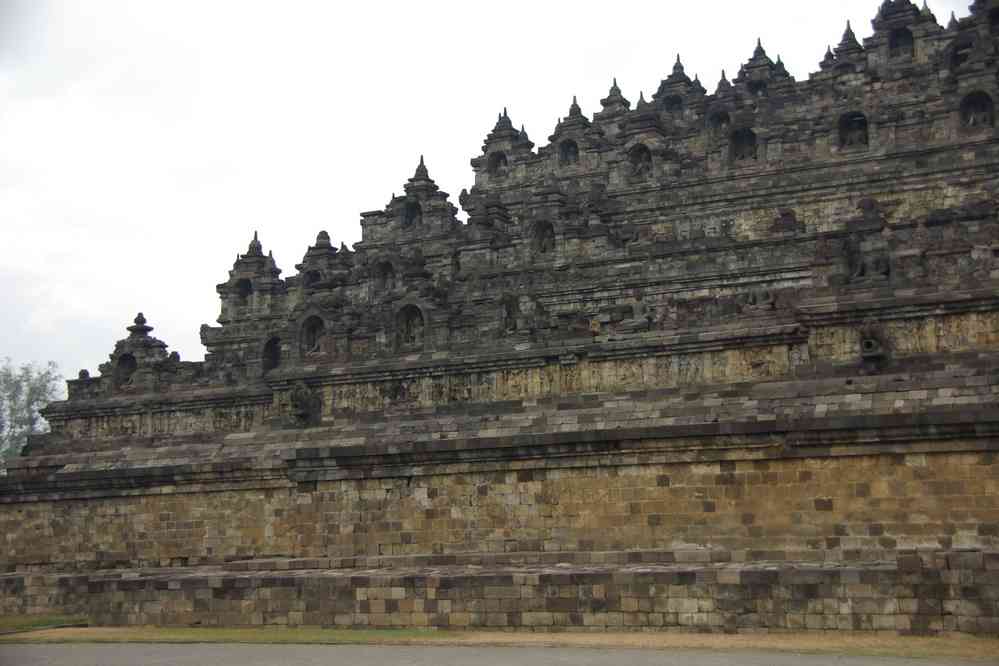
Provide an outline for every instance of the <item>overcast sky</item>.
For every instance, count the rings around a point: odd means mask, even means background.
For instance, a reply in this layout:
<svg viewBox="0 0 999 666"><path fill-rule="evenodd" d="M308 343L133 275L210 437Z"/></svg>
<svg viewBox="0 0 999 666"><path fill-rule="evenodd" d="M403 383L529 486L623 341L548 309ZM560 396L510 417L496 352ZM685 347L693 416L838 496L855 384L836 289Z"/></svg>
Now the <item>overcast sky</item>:
<svg viewBox="0 0 999 666"><path fill-rule="evenodd" d="M758 36L771 57L781 56L799 81L817 69L827 44L837 44L848 18L863 39L881 0L660 2L463 1L339 2L325 0L0 0L0 308L0 354L18 362L55 360L67 377L103 362L137 311L143 310L161 338L190 361L204 358L197 331L202 323L214 323L220 309L215 289L255 231L288 277L321 228L348 245L360 239L359 212L382 208L412 173L422 152L432 175L457 206L457 194L474 181L470 163L504 105L538 145L544 143L576 94L586 115L597 111L614 75L631 103L654 92L680 53L689 75L697 74L712 93L724 67L732 76L751 55ZM965 16L970 0L933 0L929 6L944 24L953 9Z"/></svg>

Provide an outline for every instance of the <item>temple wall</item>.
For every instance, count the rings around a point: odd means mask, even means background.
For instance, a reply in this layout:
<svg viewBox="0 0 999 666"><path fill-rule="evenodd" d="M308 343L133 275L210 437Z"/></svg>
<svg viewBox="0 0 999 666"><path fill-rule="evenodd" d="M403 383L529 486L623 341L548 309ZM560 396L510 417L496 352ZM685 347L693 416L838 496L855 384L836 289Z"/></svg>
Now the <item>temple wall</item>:
<svg viewBox="0 0 999 666"><path fill-rule="evenodd" d="M999 312L982 312L957 315L943 315L883 322L879 328L883 335L885 344L896 354L914 354L983 351L995 349L999 342ZM833 362L846 363L858 357L860 340L856 326L830 326L815 330L810 336L809 348L813 358Z"/></svg>
<svg viewBox="0 0 999 666"><path fill-rule="evenodd" d="M996 123L999 0L975 3L969 16L943 27L928 9L902 0L881 3L863 45L850 28L806 80L798 82L758 44L751 59L711 94L677 62L650 99L632 107L615 83L591 118L574 102L544 145L536 146L503 111L472 163L476 183L458 196L466 221L423 163L385 207L362 214L362 239L349 248L324 231L286 274L256 234L219 285L219 324L201 326L205 361L181 361L140 312L94 376L86 368L68 383L68 398L43 410L53 432L33 438L0 478L0 613L82 612L98 623L574 628L693 628L710 631L820 629L998 632L999 616L999 135Z"/></svg>
<svg viewBox="0 0 999 666"><path fill-rule="evenodd" d="M812 566L778 567L630 564L626 560L570 572L556 567L518 568L487 572L464 569L405 570L268 572L260 574L177 570L170 576L153 574L125 579L118 575L0 575L0 614L62 612L86 614L98 625L221 626L323 626L345 628L390 628L497 629L527 631L641 631L670 629L705 632L779 632L808 630L895 631L905 634L952 632L989 635L998 633L999 552L956 552L908 552L875 569Z"/></svg>
<svg viewBox="0 0 999 666"><path fill-rule="evenodd" d="M375 558L381 556L450 555L519 552L564 553L625 550L710 551L727 561L763 560L813 562L877 560L903 549L999 549L999 463L994 453L937 453L793 459L771 459L669 464L639 463L642 453L560 461L557 470L525 461L497 466L494 472L423 474L415 467L382 479L321 481L310 484L273 483L269 488L233 489L171 485L154 488L149 494L0 505L0 531L7 536L0 566L7 570L62 570L220 563L228 560L283 557Z"/></svg>
<svg viewBox="0 0 999 666"><path fill-rule="evenodd" d="M334 421L344 413L377 411L389 408L428 408L469 403L539 399L568 394L640 390L649 386L680 389L773 380L808 373L813 364L855 364L861 352L857 325L816 326L800 343L776 343L722 336L718 350L669 353L675 342L666 342L662 352L652 355L643 350L610 358L588 357L592 350L575 355L573 347L549 349L541 346L508 360L486 359L484 369L471 371L461 364L424 373L418 365L403 369L399 377L364 380L360 377L324 375L317 383L323 387L323 416ZM55 425L59 434L77 440L97 440L108 437L246 433L262 428L286 399L287 389L276 389L272 397L264 393L252 403L237 407L215 406L207 401L159 398L147 407L140 402L90 415L83 409ZM999 311L942 314L879 322L876 326L888 350L897 355L994 350L999 346ZM685 341L707 345L711 331L701 338L693 337ZM730 330L728 336L737 336L739 330Z"/></svg>

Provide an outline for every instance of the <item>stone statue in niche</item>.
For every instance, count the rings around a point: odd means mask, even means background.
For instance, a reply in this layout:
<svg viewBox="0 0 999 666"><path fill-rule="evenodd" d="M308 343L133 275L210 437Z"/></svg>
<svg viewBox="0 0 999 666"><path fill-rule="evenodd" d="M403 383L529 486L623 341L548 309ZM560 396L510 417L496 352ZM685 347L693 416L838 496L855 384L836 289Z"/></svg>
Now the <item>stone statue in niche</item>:
<svg viewBox="0 0 999 666"><path fill-rule="evenodd" d="M394 267L390 261L383 261L378 264L375 269L375 282L376 288L380 291L390 292L395 290L397 286L396 279L396 272Z"/></svg>
<svg viewBox="0 0 999 666"><path fill-rule="evenodd" d="M749 161L754 161L758 159L758 145L755 133L748 129L744 128L734 133L732 139L732 146L731 148L733 160L738 162Z"/></svg>
<svg viewBox="0 0 999 666"><path fill-rule="evenodd" d="M782 233L799 233L805 231L805 225L797 219L796 213L793 209L785 208L779 209L776 217L771 227L771 232Z"/></svg>
<svg viewBox="0 0 999 666"><path fill-rule="evenodd" d="M868 122L865 116L859 113L847 114L841 121L840 128L840 143L842 148L854 148L865 147L869 145L869 133Z"/></svg>
<svg viewBox="0 0 999 666"><path fill-rule="evenodd" d="M620 249L624 248L627 244L635 242L639 240L640 234L638 228L632 225L628 225L620 227L612 227L607 230L607 238L610 245L615 248Z"/></svg>
<svg viewBox="0 0 999 666"><path fill-rule="evenodd" d="M400 310L397 320L397 336L399 347L405 350L415 350L422 349L424 342L425 324L423 314L417 306L409 305Z"/></svg>
<svg viewBox="0 0 999 666"><path fill-rule="evenodd" d="M663 303L654 322L654 326L658 329L672 329L677 328L680 324L680 309L678 301L671 298Z"/></svg>
<svg viewBox="0 0 999 666"><path fill-rule="evenodd" d="M860 147L868 145L868 135L866 126L861 126L858 124L851 124L844 136L844 147Z"/></svg>
<svg viewBox="0 0 999 666"><path fill-rule="evenodd" d="M545 329L550 329L553 325L551 320L551 316L544 304L533 296L527 296L528 305L527 312L524 318L526 325L532 333Z"/></svg>
<svg viewBox="0 0 999 666"><path fill-rule="evenodd" d="M536 254L545 255L552 253L555 249L555 235L554 230L551 224L547 222L540 222L535 225L532 242L533 249Z"/></svg>
<svg viewBox="0 0 999 666"><path fill-rule="evenodd" d="M960 112L962 124L967 128L972 129L989 127L993 126L995 122L994 105L991 98L986 94L982 92L976 92L968 96L962 103Z"/></svg>
<svg viewBox="0 0 999 666"><path fill-rule="evenodd" d="M516 333L522 329L521 313L519 299L515 296L510 295L501 298L501 313L502 319L501 330L504 335L511 335Z"/></svg>
<svg viewBox="0 0 999 666"><path fill-rule="evenodd" d="M290 424L296 427L311 427L319 424L321 420L321 398L302 381L297 381L292 388L289 397L289 408Z"/></svg>
<svg viewBox="0 0 999 666"><path fill-rule="evenodd" d="M881 203L875 199L871 198L864 198L859 202L857 207L861 214L859 219L853 219L848 222L848 227L871 229L879 229L883 228L887 220L887 216L884 211Z"/></svg>
<svg viewBox="0 0 999 666"><path fill-rule="evenodd" d="M638 144L632 148L629 153L630 175L633 178L644 178L652 174L653 167L652 154L648 147L642 144Z"/></svg>
<svg viewBox="0 0 999 666"><path fill-rule="evenodd" d="M596 226L608 222L607 217L614 212L615 203L607 197L605 184L595 181L590 183L589 190L578 195L578 204L580 220L580 224L585 227Z"/></svg>
<svg viewBox="0 0 999 666"><path fill-rule="evenodd" d="M979 107L970 108L965 118L965 125L970 128L983 127L992 126L992 114L986 109Z"/></svg>
<svg viewBox="0 0 999 666"><path fill-rule="evenodd" d="M635 301L631 306L631 316L619 322L616 328L620 333L638 332L642 332L651 330L655 315L654 309L650 308L648 304L645 300L642 291L635 294Z"/></svg>
<svg viewBox="0 0 999 666"><path fill-rule="evenodd" d="M746 298L745 310L751 313L760 313L772 311L776 309L776 298L770 290L764 289L752 291Z"/></svg>
<svg viewBox="0 0 999 666"><path fill-rule="evenodd" d="M403 213L403 227L414 227L422 225L423 215L422 207L419 202L416 201L406 202Z"/></svg>
<svg viewBox="0 0 999 666"><path fill-rule="evenodd" d="M523 298L513 295L508 295L501 298L498 304L500 323L498 333L500 337L518 336L532 338L539 330L551 328L550 318L544 306L534 297L526 294Z"/></svg>
<svg viewBox="0 0 999 666"><path fill-rule="evenodd" d="M508 160L506 154L500 150L489 155L487 169L489 174L498 177L502 177L506 175L508 170Z"/></svg>
<svg viewBox="0 0 999 666"><path fill-rule="evenodd" d="M323 353L323 343L326 332L326 328L323 320L315 316L311 316L303 324L301 336L302 350L305 356L315 356Z"/></svg>
<svg viewBox="0 0 999 666"><path fill-rule="evenodd" d="M866 253L858 251L852 261L853 269L850 275L851 281L859 282L868 281L881 281L889 279L891 270L891 264L887 253L880 251Z"/></svg>

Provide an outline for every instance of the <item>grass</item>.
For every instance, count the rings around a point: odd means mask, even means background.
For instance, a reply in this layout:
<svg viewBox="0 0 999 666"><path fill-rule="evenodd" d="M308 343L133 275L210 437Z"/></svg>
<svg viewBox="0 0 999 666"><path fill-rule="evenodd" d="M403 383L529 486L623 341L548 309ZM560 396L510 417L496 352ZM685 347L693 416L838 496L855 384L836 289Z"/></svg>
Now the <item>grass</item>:
<svg viewBox="0 0 999 666"><path fill-rule="evenodd" d="M80 616L56 615L15 615L11 616L0 616L0 635L7 633L27 631L71 625L87 624L87 618Z"/></svg>
<svg viewBox="0 0 999 666"><path fill-rule="evenodd" d="M965 636L921 637L901 637L891 633L869 633L823 632L788 634L748 634L732 635L669 633L519 633L471 631L397 630L344 630L302 627L216 628L90 627L82 628L41 629L32 632L0 636L0 643L184 643L349 644L449 646L565 647L599 649L621 648L663 650L757 651L793 653L919 658L953 658L995 661L999 651L999 638L980 638Z"/></svg>

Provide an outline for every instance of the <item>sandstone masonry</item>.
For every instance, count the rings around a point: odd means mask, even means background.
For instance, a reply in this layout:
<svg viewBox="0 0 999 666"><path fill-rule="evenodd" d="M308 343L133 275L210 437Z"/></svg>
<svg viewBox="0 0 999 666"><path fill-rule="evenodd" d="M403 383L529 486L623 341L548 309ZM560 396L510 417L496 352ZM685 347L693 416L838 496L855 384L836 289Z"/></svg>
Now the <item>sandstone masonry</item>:
<svg viewBox="0 0 999 666"><path fill-rule="evenodd" d="M69 381L69 399L45 410L53 432L34 438L0 484L0 613L80 611L105 624L161 624L491 627L510 629L872 630L999 633L999 226L996 205L999 159L994 101L999 93L999 0L975 0L969 17L941 26L929 10L905 0L885 0L863 45L849 28L807 81L796 81L759 46L731 80L723 75L712 95L677 62L654 96L632 106L615 83L592 118L574 102L541 148L503 112L472 163L476 184L459 196L467 224L421 162L403 191L382 209L362 214L363 240L350 249L322 232L287 279L256 236L217 289L222 304L217 326L202 326L205 361L181 361L140 314L97 373Z"/></svg>

